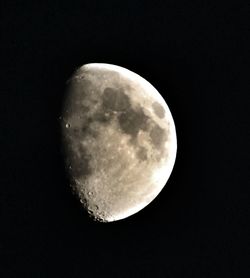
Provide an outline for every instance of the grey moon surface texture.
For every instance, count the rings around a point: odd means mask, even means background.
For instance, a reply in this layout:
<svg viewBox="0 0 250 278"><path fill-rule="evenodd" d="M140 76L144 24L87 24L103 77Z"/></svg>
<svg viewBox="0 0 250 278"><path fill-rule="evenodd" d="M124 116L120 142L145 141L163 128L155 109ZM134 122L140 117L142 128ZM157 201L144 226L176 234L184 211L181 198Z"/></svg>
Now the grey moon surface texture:
<svg viewBox="0 0 250 278"><path fill-rule="evenodd" d="M92 63L84 65L77 70L68 81L61 118L63 146L66 166L73 189L83 206L96 221L109 222L123 219L138 212L150 203L160 192L167 182L174 166L177 148L177 142L175 126L171 113L165 101L158 91L147 81L136 73L119 66L101 63Z"/></svg>

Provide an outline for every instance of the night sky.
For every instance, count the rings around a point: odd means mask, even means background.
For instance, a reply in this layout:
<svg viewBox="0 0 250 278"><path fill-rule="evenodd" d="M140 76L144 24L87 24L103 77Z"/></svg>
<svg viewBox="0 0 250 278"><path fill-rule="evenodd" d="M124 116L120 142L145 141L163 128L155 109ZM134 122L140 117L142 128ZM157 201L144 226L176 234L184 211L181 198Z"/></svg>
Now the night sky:
<svg viewBox="0 0 250 278"><path fill-rule="evenodd" d="M249 221L250 217L249 160L249 99L249 10L246 1L168 1L161 1L68 1L1 1L1 8L1 97L1 137L0 222L0 278L11 277L87 277L162 277L167 278L250 277L250 236ZM125 67L143 76L163 95L172 113L177 128L178 150L176 164L167 185L156 199L142 211L124 220L106 224L93 222L81 208L71 191L65 171L61 151L61 139L59 117L67 79L79 66L90 62L110 63Z"/></svg>

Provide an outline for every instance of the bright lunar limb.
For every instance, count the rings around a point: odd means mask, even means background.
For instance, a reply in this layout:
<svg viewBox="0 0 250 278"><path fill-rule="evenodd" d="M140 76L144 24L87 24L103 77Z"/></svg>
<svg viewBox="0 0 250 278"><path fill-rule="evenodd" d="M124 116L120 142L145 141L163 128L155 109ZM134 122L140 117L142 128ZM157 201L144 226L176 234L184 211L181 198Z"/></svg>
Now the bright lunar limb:
<svg viewBox="0 0 250 278"><path fill-rule="evenodd" d="M115 65L99 63L92 63L81 66L68 81L68 86L61 117L63 144L66 164L73 189L86 210L98 221L109 222L125 218L139 211L149 204L160 192L169 178L175 162L177 147L176 132L173 119L165 100L151 84L139 75L127 69Z"/></svg>

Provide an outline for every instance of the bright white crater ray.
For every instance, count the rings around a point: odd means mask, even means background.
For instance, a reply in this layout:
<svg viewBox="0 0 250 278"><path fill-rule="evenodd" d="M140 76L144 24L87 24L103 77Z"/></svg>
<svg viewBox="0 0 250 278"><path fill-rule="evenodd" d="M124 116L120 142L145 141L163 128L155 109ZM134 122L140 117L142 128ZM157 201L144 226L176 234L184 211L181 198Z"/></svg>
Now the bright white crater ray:
<svg viewBox="0 0 250 278"><path fill-rule="evenodd" d="M61 118L63 143L66 167L68 171L73 189L85 209L98 221L107 222L119 220L135 214L149 204L160 192L167 182L174 166L177 148L176 132L173 118L165 101L156 89L147 81L136 73L116 65L97 63L92 63L80 67L69 80Z"/></svg>

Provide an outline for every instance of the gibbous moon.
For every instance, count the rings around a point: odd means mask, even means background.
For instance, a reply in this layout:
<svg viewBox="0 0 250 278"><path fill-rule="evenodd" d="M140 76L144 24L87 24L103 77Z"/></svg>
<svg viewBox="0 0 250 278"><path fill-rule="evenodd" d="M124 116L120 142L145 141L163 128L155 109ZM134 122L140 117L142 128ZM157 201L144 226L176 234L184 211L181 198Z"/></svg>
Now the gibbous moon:
<svg viewBox="0 0 250 278"><path fill-rule="evenodd" d="M115 65L98 63L85 64L77 70L69 80L61 117L63 145L66 167L70 177L72 187L84 207L94 219L103 222L110 222L125 218L138 212L150 203L160 192L169 178L175 162L177 145L175 125L169 109L164 99L154 87L142 77L127 69Z"/></svg>

